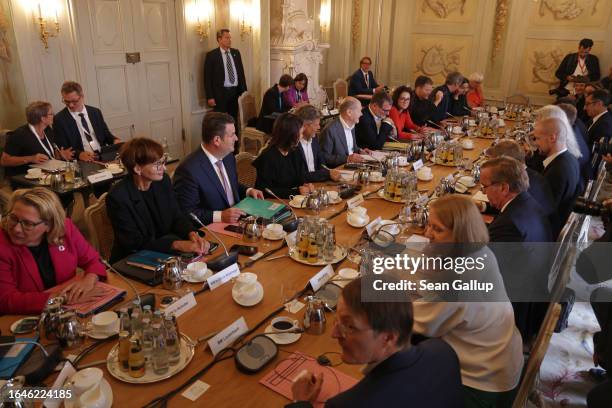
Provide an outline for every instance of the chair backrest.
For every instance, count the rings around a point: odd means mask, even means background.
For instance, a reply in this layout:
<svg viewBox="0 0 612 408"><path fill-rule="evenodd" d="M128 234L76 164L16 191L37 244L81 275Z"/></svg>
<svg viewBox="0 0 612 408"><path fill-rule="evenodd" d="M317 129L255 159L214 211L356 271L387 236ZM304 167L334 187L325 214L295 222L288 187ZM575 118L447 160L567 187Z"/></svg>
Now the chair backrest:
<svg viewBox="0 0 612 408"><path fill-rule="evenodd" d="M254 187L256 179L257 174L256 169L252 164L253 160L257 157L247 152L240 152L236 157L237 170L239 182L244 185L248 187Z"/></svg>
<svg viewBox="0 0 612 408"><path fill-rule="evenodd" d="M84 214L85 222L89 232L89 237L90 241L94 247L99 253L102 258L108 260L110 256L114 238L114 232L110 221L107 214L105 202L108 193L104 193L95 204L92 205L85 209Z"/></svg>
<svg viewBox="0 0 612 408"><path fill-rule="evenodd" d="M522 94L515 94L506 98L505 103L508 104L529 105L529 98L526 96Z"/></svg>
<svg viewBox="0 0 612 408"><path fill-rule="evenodd" d="M561 308L560 304L552 302L549 306L543 322L527 362L519 388L514 402L511 408L521 408L525 407L528 398L534 385L553 333L559 319Z"/></svg>
<svg viewBox="0 0 612 408"><path fill-rule="evenodd" d="M245 128L250 120L257 117L257 110L254 96L245 91L243 94L239 96L238 100L239 114L240 128L243 129Z"/></svg>
<svg viewBox="0 0 612 408"><path fill-rule="evenodd" d="M333 84L334 99L334 103L338 102L338 98L342 98L342 99L348 96L348 83L345 79L338 78Z"/></svg>

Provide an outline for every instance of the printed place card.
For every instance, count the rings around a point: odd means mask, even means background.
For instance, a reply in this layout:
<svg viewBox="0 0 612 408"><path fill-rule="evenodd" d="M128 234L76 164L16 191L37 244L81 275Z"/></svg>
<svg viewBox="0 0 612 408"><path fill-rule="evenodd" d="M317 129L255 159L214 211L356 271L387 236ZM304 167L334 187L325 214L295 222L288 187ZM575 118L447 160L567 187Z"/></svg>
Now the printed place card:
<svg viewBox="0 0 612 408"><path fill-rule="evenodd" d="M382 219L380 216L378 217L367 225L366 228L367 232L370 237L372 237L372 235L376 230Z"/></svg>
<svg viewBox="0 0 612 408"><path fill-rule="evenodd" d="M310 283L315 293L317 291L334 276L334 271L331 265L327 265L310 279Z"/></svg>
<svg viewBox="0 0 612 408"><path fill-rule="evenodd" d="M211 291L217 288L240 274L240 270L238 264L236 263L231 265L207 279L207 282Z"/></svg>
<svg viewBox="0 0 612 408"><path fill-rule="evenodd" d="M94 184L105 180L109 180L113 178L113 176L111 172L107 170L103 170L88 176L87 178L89 182L89 183Z"/></svg>
<svg viewBox="0 0 612 408"><path fill-rule="evenodd" d="M240 318L209 340L208 344L214 356L220 351L232 345L235 340L243 334L247 332L248 328L244 317L240 317Z"/></svg>
<svg viewBox="0 0 612 408"><path fill-rule="evenodd" d="M413 163L413 167L414 171L417 171L424 166L422 159L419 159Z"/></svg>
<svg viewBox="0 0 612 408"><path fill-rule="evenodd" d="M196 401L200 396L210 388L210 385L200 380L197 380L180 395L192 401Z"/></svg>
<svg viewBox="0 0 612 408"><path fill-rule="evenodd" d="M190 292L185 295L166 307L165 312L166 315L170 315L174 314L177 318L184 313L192 308L196 306L197 303L195 298L193 292Z"/></svg>
<svg viewBox="0 0 612 408"><path fill-rule="evenodd" d="M347 201L347 208L350 209L357 207L364 203L364 199L363 194L357 194L357 195L348 200Z"/></svg>

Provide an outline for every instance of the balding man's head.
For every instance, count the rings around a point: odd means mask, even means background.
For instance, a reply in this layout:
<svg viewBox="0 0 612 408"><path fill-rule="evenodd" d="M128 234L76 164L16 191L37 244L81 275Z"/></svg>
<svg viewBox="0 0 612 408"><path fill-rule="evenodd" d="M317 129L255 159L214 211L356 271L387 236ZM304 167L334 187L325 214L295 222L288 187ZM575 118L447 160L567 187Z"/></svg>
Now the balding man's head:
<svg viewBox="0 0 612 408"><path fill-rule="evenodd" d="M534 134L535 142L538 147L538 150L547 157L560 151L567 148L567 127L562 119L555 117L549 117L549 118L538 120L535 125Z"/></svg>
<svg viewBox="0 0 612 408"><path fill-rule="evenodd" d="M523 148L516 141L512 140L503 140L492 146L486 150L486 155L492 158L495 158L503 156L511 157L522 163L526 162L525 161L525 152Z"/></svg>
<svg viewBox="0 0 612 408"><path fill-rule="evenodd" d="M360 101L353 97L348 96L340 103L339 110L341 118L350 126L357 124L362 114L362 109Z"/></svg>

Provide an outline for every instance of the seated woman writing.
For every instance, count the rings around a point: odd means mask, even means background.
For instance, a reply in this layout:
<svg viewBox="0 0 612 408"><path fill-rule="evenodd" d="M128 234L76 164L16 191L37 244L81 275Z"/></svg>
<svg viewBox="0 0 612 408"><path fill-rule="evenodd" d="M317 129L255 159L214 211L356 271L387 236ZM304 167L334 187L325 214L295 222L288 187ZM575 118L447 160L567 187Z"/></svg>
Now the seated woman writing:
<svg viewBox="0 0 612 408"><path fill-rule="evenodd" d="M290 113L283 113L276 119L269 144L253 162L253 166L257 169L256 188L263 191L267 188L279 197L287 198L291 195L306 194L315 189L311 183L304 184L306 173L306 167L297 148L302 130L303 122L299 117Z"/></svg>
<svg viewBox="0 0 612 408"><path fill-rule="evenodd" d="M66 304L86 301L97 295L95 285L98 280L106 278L106 272L97 252L85 239L70 219L66 218L62 205L54 193L42 186L31 189L16 190L11 197L6 216L2 218L0 236L0 294L0 314L36 314L42 311L49 297L62 295L66 297ZM81 277L76 275L76 267L85 271ZM54 291L54 287L61 284L63 289Z"/></svg>
<svg viewBox="0 0 612 408"><path fill-rule="evenodd" d="M113 227L115 237L111 254L111 264L137 251L146 249L165 253L188 252L207 254L210 244L200 236L187 216L181 212L169 177L165 172L166 157L160 144L153 140L145 138L134 138L123 145L119 156L129 175L113 186L106 200L107 211Z"/></svg>

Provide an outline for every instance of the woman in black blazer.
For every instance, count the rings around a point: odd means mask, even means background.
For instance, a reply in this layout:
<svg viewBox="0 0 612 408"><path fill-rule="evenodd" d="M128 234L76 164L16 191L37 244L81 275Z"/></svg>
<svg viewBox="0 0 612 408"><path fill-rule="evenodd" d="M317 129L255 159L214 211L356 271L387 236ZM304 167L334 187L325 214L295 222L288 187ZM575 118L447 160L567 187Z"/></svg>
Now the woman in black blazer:
<svg viewBox="0 0 612 408"><path fill-rule="evenodd" d="M315 189L311 183L305 184L305 165L297 148L303 124L302 120L294 114L288 113L283 113L276 119L269 144L253 162L253 166L257 169L256 188L263 191L267 188L280 197L285 198L297 194L306 194Z"/></svg>
<svg viewBox="0 0 612 408"><path fill-rule="evenodd" d="M37 101L29 104L26 108L26 115L27 123L13 131L8 133L5 148L0 158L0 165L6 168L6 175L11 176L26 173L30 164L35 164L42 163L54 158L61 159L65 158L69 159L71 155L71 149L66 150L57 148L55 138L51 127L54 116L51 104L43 101Z"/></svg>
<svg viewBox="0 0 612 408"><path fill-rule="evenodd" d="M165 172L166 157L160 144L150 139L142 138L135 138L126 143L121 149L120 156L122 162L130 174L112 187L106 200L107 212L113 226L115 237L110 262L115 262L135 252L145 249L168 253L181 252L208 253L209 243L200 237L188 218L181 212L175 197L170 179Z"/></svg>

